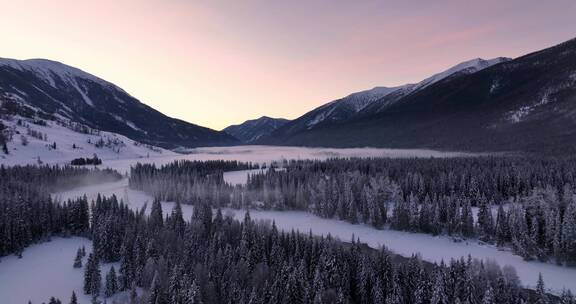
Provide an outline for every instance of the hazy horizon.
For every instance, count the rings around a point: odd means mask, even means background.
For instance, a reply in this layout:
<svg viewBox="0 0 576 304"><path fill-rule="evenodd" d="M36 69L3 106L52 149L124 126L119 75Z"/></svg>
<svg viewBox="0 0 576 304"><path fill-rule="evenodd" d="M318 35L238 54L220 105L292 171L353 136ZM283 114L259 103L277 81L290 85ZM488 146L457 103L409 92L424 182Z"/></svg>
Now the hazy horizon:
<svg viewBox="0 0 576 304"><path fill-rule="evenodd" d="M116 84L143 102L166 114L195 124L220 130L227 126L263 116L293 119L318 106L351 93L379 86L392 86L418 81L461 62L475 58L515 57L554 45L574 37L576 3L572 1L555 1L554 5L533 1L462 3L457 1L398 3L327 1L266 2L266 7L259 1L239 2L136 1L84 3L67 0L49 1L27 1L1 3L6 13L0 21L0 36L3 46L0 57L18 59L43 58L58 61L81 69ZM545 24L534 20L547 20Z"/></svg>

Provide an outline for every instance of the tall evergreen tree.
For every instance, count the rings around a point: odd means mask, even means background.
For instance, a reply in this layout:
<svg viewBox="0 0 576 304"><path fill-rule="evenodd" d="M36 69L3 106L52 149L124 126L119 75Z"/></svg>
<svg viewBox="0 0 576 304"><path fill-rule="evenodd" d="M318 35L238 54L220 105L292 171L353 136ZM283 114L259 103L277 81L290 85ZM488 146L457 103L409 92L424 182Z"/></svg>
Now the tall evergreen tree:
<svg viewBox="0 0 576 304"><path fill-rule="evenodd" d="M113 265L110 270L106 276L106 280L105 282L106 286L105 293L106 297L110 297L115 294L118 290L118 283L116 273Z"/></svg>
<svg viewBox="0 0 576 304"><path fill-rule="evenodd" d="M78 304L77 297L74 291L72 291L72 295L71 297L70 304Z"/></svg>
<svg viewBox="0 0 576 304"><path fill-rule="evenodd" d="M83 255L81 249L79 248L76 255L73 266L75 268L81 268L82 266L82 259Z"/></svg>

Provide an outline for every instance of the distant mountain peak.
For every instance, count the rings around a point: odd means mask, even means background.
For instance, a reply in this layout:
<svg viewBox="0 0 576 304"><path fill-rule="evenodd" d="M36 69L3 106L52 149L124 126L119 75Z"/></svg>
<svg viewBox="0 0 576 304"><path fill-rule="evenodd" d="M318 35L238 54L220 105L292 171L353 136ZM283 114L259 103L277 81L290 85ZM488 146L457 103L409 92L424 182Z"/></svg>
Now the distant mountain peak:
<svg viewBox="0 0 576 304"><path fill-rule="evenodd" d="M250 143L255 141L262 137L267 135L288 122L289 120L281 118L273 118L266 116L262 116L257 119L247 120L240 124L230 126L224 129L223 131L233 136L239 140L244 143Z"/></svg>

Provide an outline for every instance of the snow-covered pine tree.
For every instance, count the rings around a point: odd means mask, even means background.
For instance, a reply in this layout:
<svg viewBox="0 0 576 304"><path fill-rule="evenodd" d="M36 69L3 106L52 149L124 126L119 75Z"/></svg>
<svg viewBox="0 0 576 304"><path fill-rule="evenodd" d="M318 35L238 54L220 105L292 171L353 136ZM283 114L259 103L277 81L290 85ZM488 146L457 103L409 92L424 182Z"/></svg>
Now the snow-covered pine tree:
<svg viewBox="0 0 576 304"><path fill-rule="evenodd" d="M76 297L75 291L72 291L71 300L70 299L70 304L78 304L77 295Z"/></svg>
<svg viewBox="0 0 576 304"><path fill-rule="evenodd" d="M73 266L75 268L81 268L82 266L82 256L83 258L82 250L79 248L76 255Z"/></svg>
<svg viewBox="0 0 576 304"><path fill-rule="evenodd" d="M99 266L99 262L98 257L93 253L89 253L88 260L85 267L84 280L84 290L85 294L90 294L95 296L99 295L101 284L101 276Z"/></svg>
<svg viewBox="0 0 576 304"><path fill-rule="evenodd" d="M116 272L114 267L113 265L108 273L107 272L105 283L105 293L106 297L110 297L113 295L118 292L118 282Z"/></svg>
<svg viewBox="0 0 576 304"><path fill-rule="evenodd" d="M542 274L540 272L538 279L536 288L537 304L545 304L549 303L547 293L546 295L545 289L545 285Z"/></svg>

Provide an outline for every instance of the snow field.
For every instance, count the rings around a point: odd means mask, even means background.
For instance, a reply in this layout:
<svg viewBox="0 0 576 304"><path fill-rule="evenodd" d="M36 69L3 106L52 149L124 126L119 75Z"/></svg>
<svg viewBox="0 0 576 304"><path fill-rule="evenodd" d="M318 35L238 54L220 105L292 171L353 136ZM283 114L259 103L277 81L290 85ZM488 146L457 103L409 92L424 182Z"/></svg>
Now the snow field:
<svg viewBox="0 0 576 304"><path fill-rule="evenodd" d="M92 242L86 238L76 237L67 238L55 237L51 241L33 245L25 249L21 259L15 256L3 257L0 263L0 292L3 304L24 304L30 301L34 304L48 302L49 298L53 296L60 299L64 303L69 303L73 289L80 304L91 303L91 296L84 294L83 289L84 268L73 268L73 264L78 248L85 246L87 255L83 260L83 267L86 263L88 254L92 251ZM101 264L102 286L105 286L105 276L113 264L118 271L119 263ZM119 293L118 298L124 296Z"/></svg>

